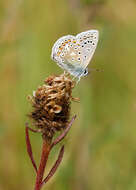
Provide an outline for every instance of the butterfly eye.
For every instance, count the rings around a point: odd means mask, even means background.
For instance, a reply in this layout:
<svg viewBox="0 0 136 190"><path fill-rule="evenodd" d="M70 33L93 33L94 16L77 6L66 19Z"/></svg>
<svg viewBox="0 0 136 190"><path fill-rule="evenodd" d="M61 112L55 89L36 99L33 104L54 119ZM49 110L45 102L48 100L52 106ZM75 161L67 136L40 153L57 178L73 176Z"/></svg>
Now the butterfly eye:
<svg viewBox="0 0 136 190"><path fill-rule="evenodd" d="M88 71L87 67L84 71L83 76L84 76L88 75Z"/></svg>

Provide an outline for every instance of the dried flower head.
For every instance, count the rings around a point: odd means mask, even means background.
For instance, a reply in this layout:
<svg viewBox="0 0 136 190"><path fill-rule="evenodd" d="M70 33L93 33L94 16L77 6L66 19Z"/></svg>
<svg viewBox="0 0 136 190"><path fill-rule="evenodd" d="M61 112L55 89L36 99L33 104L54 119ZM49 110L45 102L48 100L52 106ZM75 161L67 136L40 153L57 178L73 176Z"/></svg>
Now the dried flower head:
<svg viewBox="0 0 136 190"><path fill-rule="evenodd" d="M33 121L33 123L37 128L41 130L45 138L52 139L52 138L56 131L60 131L66 127L69 119L70 111L70 104L72 97L72 90L75 86L75 82L71 80L70 76L69 75L61 74L63 75L55 76L51 76L49 77L45 80L43 85L39 87L38 88L33 94L33 96L29 96L29 101L30 99L33 107L33 111L29 114L30 119L31 117Z"/></svg>

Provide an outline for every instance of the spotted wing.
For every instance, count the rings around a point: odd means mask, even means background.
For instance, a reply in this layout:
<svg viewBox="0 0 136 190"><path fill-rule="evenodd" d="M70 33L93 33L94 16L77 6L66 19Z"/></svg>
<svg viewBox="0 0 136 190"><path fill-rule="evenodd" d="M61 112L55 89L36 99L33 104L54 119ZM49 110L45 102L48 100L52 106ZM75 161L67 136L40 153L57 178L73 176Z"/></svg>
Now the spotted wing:
<svg viewBox="0 0 136 190"><path fill-rule="evenodd" d="M80 43L80 48L77 50L80 52L81 56L81 60L82 68L84 68L85 69L89 63L92 58L93 55L97 46L99 36L99 32L96 30L90 30L80 33L76 36L77 42L79 45Z"/></svg>
<svg viewBox="0 0 136 190"><path fill-rule="evenodd" d="M89 63L95 51L97 45L98 39L98 31L96 30L91 30L84 32L80 33L76 36L69 35L62 37L56 41L52 49L52 52L51 56L54 61L56 61L59 66L70 73L72 75L77 77L82 75L82 74Z"/></svg>
<svg viewBox="0 0 136 190"><path fill-rule="evenodd" d="M64 36L58 39L55 43L52 49L52 51L51 58L55 61L56 61L58 65L64 69L65 69L65 65L72 62L73 58L75 54L73 51L74 43L76 38L74 37L76 36L68 35L66 36Z"/></svg>

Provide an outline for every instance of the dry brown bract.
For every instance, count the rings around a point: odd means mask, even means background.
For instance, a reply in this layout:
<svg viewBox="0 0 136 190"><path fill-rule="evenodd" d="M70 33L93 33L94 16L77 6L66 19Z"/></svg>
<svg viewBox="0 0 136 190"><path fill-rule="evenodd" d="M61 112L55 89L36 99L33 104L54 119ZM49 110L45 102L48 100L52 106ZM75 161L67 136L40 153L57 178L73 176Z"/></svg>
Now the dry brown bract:
<svg viewBox="0 0 136 190"><path fill-rule="evenodd" d="M56 131L60 131L65 128L67 127L68 119L69 121L70 109L70 105L72 97L72 90L75 86L75 82L71 80L70 76L69 75L61 74L63 75L55 76L51 76L47 78L42 86L38 87L38 89L34 92L33 96L29 96L29 101L30 99L33 107L33 111L29 114L29 117L33 119L33 123L39 130L40 128L45 137L51 139Z"/></svg>

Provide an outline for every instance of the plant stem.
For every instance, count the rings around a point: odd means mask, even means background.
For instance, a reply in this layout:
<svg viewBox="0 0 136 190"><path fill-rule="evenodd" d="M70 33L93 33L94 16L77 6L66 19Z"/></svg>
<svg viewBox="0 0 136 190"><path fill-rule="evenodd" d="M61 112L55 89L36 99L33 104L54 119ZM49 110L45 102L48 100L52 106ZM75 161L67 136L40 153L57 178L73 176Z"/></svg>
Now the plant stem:
<svg viewBox="0 0 136 190"><path fill-rule="evenodd" d="M29 130L30 130L32 129L28 127L28 124L26 124L26 130L25 128L26 137L26 141L27 151L33 166L37 174L37 168L36 163L34 159L31 145L29 134ZM34 132L34 131L33 130L33 132Z"/></svg>
<svg viewBox="0 0 136 190"><path fill-rule="evenodd" d="M53 146L57 144L64 139L67 134L69 131L72 125L74 120L76 119L76 115L74 116L73 117L66 128L65 129L61 135L57 137L51 145L51 148L53 148Z"/></svg>
<svg viewBox="0 0 136 190"><path fill-rule="evenodd" d="M50 145L43 137L43 141L42 150L40 163L37 173L35 186L35 190L40 190L41 188L41 186L43 178L44 172L48 158L48 157L50 150Z"/></svg>
<svg viewBox="0 0 136 190"><path fill-rule="evenodd" d="M64 151L64 144L61 148L59 153L58 158L52 168L47 176L42 182L41 186L44 186L42 185L48 182L51 177L52 179L52 177L55 173L61 162L63 157Z"/></svg>

